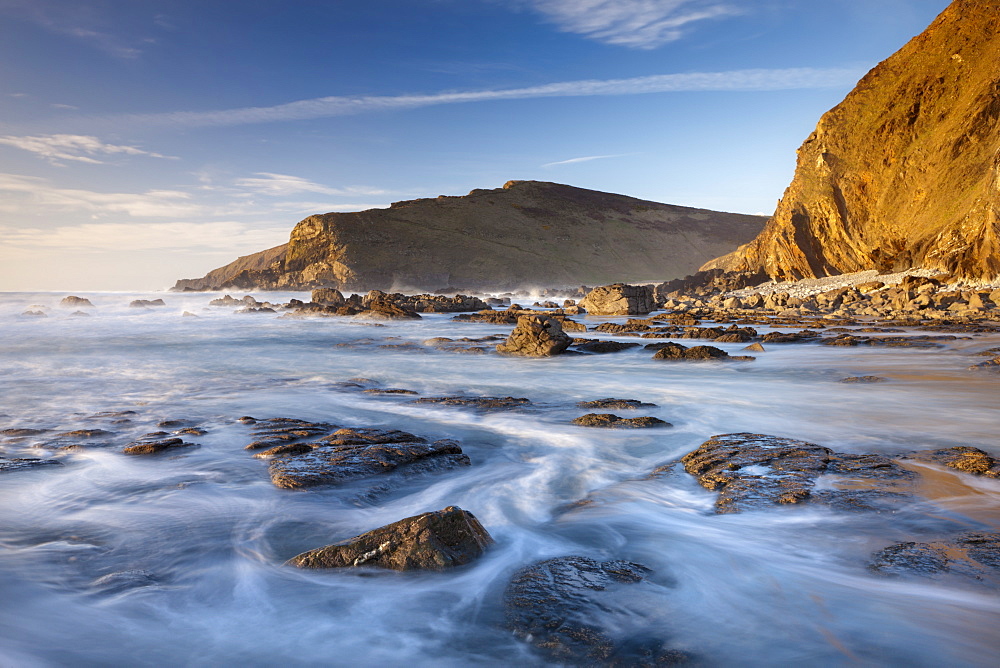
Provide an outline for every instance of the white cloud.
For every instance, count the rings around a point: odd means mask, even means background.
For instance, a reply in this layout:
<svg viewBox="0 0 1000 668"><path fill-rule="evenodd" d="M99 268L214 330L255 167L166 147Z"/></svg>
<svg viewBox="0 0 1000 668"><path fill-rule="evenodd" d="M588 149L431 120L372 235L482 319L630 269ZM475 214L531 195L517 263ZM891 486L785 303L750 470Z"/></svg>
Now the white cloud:
<svg viewBox="0 0 1000 668"><path fill-rule="evenodd" d="M562 31L581 35L604 43L640 49L652 49L682 37L686 26L695 22L740 14L741 10L731 4L712 0L526 0L527 4L543 15Z"/></svg>
<svg viewBox="0 0 1000 668"><path fill-rule="evenodd" d="M93 215L122 214L137 217L185 217L204 213L204 208L190 201L191 195L182 191L166 190L152 190L142 193L103 193L79 189L59 188L40 178L0 173L0 212L20 214L39 213L89 212Z"/></svg>
<svg viewBox="0 0 1000 668"><path fill-rule="evenodd" d="M236 253L273 247L287 241L290 227L257 229L238 222L223 221L205 223L175 222L138 224L118 223L96 223L62 226L51 229L0 226L0 248L25 250L42 249L53 251L63 250L120 252L149 250L160 251L212 252L221 251Z"/></svg>
<svg viewBox="0 0 1000 668"><path fill-rule="evenodd" d="M33 153L55 164L62 160L81 162L91 164L105 164L93 156L120 155L138 155L157 158L172 159L176 158L140 149L130 146L104 143L95 136L62 134L23 136L0 136L0 144L10 146Z"/></svg>
<svg viewBox="0 0 1000 668"><path fill-rule="evenodd" d="M784 69L753 69L718 72L703 72L657 75L621 79L560 82L524 88L408 95L348 97L335 96L309 99L274 106L241 108L213 111L188 111L114 117L106 120L117 125L128 122L150 125L173 125L193 127L238 125L311 119L450 104L523 99L590 96L610 96L678 92L726 91L767 91L852 86L866 70L859 68L788 68Z"/></svg>
<svg viewBox="0 0 1000 668"><path fill-rule="evenodd" d="M554 166L579 163L611 158L624 157L631 154L611 154L609 155L599 155L578 157L564 160L547 163L542 165L542 167L550 167Z"/></svg>
<svg viewBox="0 0 1000 668"><path fill-rule="evenodd" d="M55 34L69 36L91 45L115 57L126 59L134 59L141 55L140 49L136 48L133 36L121 37L109 28L109 24L114 21L114 13L108 12L106 17L95 3L83 3L70 0L3 0L0 4L0 13L33 23Z"/></svg>
<svg viewBox="0 0 1000 668"><path fill-rule="evenodd" d="M334 188L315 183L301 177L274 173L260 172L251 177L239 179L234 182L236 186L250 190L252 194L258 194L279 197L288 196L306 192L340 196L347 195L386 195L386 191L372 188L360 187Z"/></svg>

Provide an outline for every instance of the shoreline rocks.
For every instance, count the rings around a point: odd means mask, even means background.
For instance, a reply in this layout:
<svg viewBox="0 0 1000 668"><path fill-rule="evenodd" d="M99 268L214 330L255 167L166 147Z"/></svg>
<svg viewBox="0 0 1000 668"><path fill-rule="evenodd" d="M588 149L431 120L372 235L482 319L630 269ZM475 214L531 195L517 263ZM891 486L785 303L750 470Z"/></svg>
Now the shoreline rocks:
<svg viewBox="0 0 1000 668"><path fill-rule="evenodd" d="M517 325L505 342L496 345L496 352L505 355L528 357L549 357L561 354L572 344L572 339L563 331L561 323L557 319L542 315L523 315L518 317Z"/></svg>

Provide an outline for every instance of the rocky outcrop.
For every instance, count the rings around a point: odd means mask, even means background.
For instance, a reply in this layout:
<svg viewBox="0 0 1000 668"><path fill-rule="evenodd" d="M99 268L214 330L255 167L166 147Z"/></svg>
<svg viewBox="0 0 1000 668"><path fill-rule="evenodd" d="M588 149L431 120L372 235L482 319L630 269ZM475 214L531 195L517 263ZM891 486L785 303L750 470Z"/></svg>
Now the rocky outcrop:
<svg viewBox="0 0 1000 668"><path fill-rule="evenodd" d="M316 569L369 566L401 571L420 570L443 570L468 563L481 556L486 548L495 541L472 514L454 505L444 509L407 518L365 533L349 540L305 552L290 559L286 564L298 567Z"/></svg>
<svg viewBox="0 0 1000 668"><path fill-rule="evenodd" d="M609 413L591 413L572 420L575 425L589 427L632 429L643 428L666 427L672 426L669 422L653 417L648 416L629 418L625 418Z"/></svg>
<svg viewBox="0 0 1000 668"><path fill-rule="evenodd" d="M656 305L653 296L653 287L646 285L630 285L617 283L610 285L598 287L589 292L579 305L592 315L599 316L645 315L656 309Z"/></svg>
<svg viewBox="0 0 1000 668"><path fill-rule="evenodd" d="M497 352L507 355L531 357L547 357L557 355L564 352L572 343L572 339L564 333L561 324L557 319L542 315L523 315L518 318L518 323L505 342L496 345Z"/></svg>
<svg viewBox="0 0 1000 668"><path fill-rule="evenodd" d="M939 577L943 575L958 575L978 584L991 583L995 586L1000 585L1000 533L980 532L968 532L954 537L930 542L903 542L894 544L874 553L868 569L875 574L886 576L904 576Z"/></svg>
<svg viewBox="0 0 1000 668"><path fill-rule="evenodd" d="M905 458L917 461L940 464L967 473L995 478L1000 478L1000 462L982 450L969 446L956 446L949 448L914 453Z"/></svg>
<svg viewBox="0 0 1000 668"><path fill-rule="evenodd" d="M1000 84L995 63L1000 62L1000 13L994 0L955 0L928 28L865 76L843 102L823 116L816 129L799 149L796 173L767 226L750 244L702 266L703 271L735 272L783 280L825 276L871 269L900 271L912 267L928 267L966 278L991 279L1000 273Z"/></svg>
<svg viewBox="0 0 1000 668"><path fill-rule="evenodd" d="M458 289L506 289L668 279L692 273L701 263L749 241L762 228L764 217L687 208L545 182L513 180L500 189L477 189L462 197L445 197L398 202L387 209L309 216L292 230L288 244L242 258L199 279L178 280L174 290L247 289L304 289L331 287L343 290L438 290L452 286Z"/></svg>

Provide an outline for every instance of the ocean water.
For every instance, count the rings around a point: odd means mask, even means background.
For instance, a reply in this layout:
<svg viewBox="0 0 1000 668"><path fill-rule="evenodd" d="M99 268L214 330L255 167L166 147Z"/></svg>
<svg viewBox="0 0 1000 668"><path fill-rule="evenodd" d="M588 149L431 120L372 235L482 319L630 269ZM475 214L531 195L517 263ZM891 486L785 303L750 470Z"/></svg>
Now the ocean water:
<svg viewBox="0 0 1000 668"><path fill-rule="evenodd" d="M1000 375L968 370L977 352L1000 345L1000 335L971 335L938 349L824 347L814 344L771 345L747 363L656 363L648 350L535 360L444 352L417 345L432 337L478 337L509 332L510 327L452 322L448 313L382 326L347 318L294 319L206 306L218 294L86 294L96 305L85 318L57 306L62 294L0 293L0 429L46 429L40 436L0 439L0 457L57 457L64 465L0 474L0 665L7 666L315 666L454 666L545 665L540 655L504 628L501 594L512 573L533 561L565 555L632 560L652 568L651 584L622 611L608 611L604 624L649 630L710 666L990 666L1000 652L1000 597L995 589L953 582L872 577L865 568L870 553L896 541L930 539L965 529L1000 527L1000 482L937 471L938 483L926 488L935 499L887 514L848 513L806 505L726 515L713 515L714 495L681 471L652 479L650 471L676 460L714 434L748 431L809 440L839 451L891 454L967 444L1000 456ZM269 483L266 464L243 450L253 435L237 418L246 415L401 429L433 439L455 438L472 460L472 466L402 485L372 502L337 487L282 491ZM450 504L473 512L497 542L475 563L446 573L305 571L282 566L291 555ZM586 412L574 403L607 397L634 398L657 407L618 415L653 415L674 424L670 429L623 431L582 428L569 423ZM428 396L524 396L534 403L525 410L489 413L410 402L411 396L362 394L339 385L358 376ZM163 420L182 420L206 429L194 448L151 457L124 457L120 448ZM64 452L40 448L58 433L83 428L108 429L107 446ZM144 571L139 587L107 588L98 579L121 571ZM890 382L868 385L837 382L852 375L882 375ZM129 309L131 299L161 297L167 307ZM45 307L48 318L20 316L33 305ZM273 302L303 294L256 294ZM591 325L616 318L580 318ZM733 354L744 344L719 344Z"/></svg>

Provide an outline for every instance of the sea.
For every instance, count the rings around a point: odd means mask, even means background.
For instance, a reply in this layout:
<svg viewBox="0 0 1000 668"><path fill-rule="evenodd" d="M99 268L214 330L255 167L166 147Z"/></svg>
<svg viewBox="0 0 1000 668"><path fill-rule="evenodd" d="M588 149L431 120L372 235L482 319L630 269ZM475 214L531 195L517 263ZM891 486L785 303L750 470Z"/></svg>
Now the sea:
<svg viewBox="0 0 1000 668"><path fill-rule="evenodd" d="M63 465L0 473L0 666L542 666L546 658L506 626L502 593L514 572L540 560L569 555L633 561L651 569L649 586L591 620L612 630L644 629L707 666L994 666L1000 653L1000 594L989 584L936 579L879 577L866 569L872 553L898 541L928 541L960 531L1000 528L1000 481L939 470L924 499L889 513L859 513L806 504L716 515L715 496L674 463L713 435L748 431L805 440L842 452L892 454L960 445L974 446L1000 457L1000 373L970 370L983 351L1000 345L999 334L962 334L936 348L829 347L811 343L765 345L765 352L743 353L744 343L715 344L732 354L755 354L754 362L654 362L650 350L532 359L444 351L424 344L431 337L479 338L510 333L510 326L452 321L452 314L426 314L418 321L367 321L348 317L292 318L208 305L219 293L102 293L76 293L91 300L93 308L59 307L64 293L0 293L0 430L34 429L35 436L0 436L0 457L57 458ZM293 418L352 427L399 429L431 439L456 439L472 465L404 483L373 499L333 486L288 491L271 485L266 464L243 449L254 437L243 416ZM445 572L381 572L370 569L299 570L283 563L304 550L334 543L401 519L454 505L473 513L496 541L479 560ZM673 426L646 430L595 429L571 424L588 411L575 404L609 397L641 400L656 406L617 414L657 416ZM125 456L122 447L145 434L180 424L201 427L204 435L183 437L197 446L152 456ZM524 397L532 403L517 410L495 411L413 402L414 396ZM109 432L75 449L59 450L60 434L84 428ZM374 387L408 389L418 395L360 393L357 378ZM262 301L308 300L307 293L254 293ZM841 383L843 377L883 376L883 383ZM164 307L131 308L132 300L159 298ZM588 331L587 336L624 342L638 339ZM626 318L576 317L589 326Z"/></svg>

